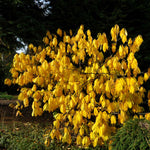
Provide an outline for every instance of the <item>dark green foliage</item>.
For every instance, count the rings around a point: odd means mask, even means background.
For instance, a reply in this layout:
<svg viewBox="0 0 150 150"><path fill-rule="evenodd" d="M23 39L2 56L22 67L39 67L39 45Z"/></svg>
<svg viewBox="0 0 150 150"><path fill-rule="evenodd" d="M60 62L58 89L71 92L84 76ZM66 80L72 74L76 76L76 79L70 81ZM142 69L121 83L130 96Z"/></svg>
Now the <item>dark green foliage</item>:
<svg viewBox="0 0 150 150"><path fill-rule="evenodd" d="M0 53L0 56L3 58L0 58L0 91L3 92L7 91L8 93L9 94L14 95L18 94L17 90L18 86L16 85L12 85L10 86L4 85L4 80L7 78L11 77L11 73L9 71L11 67L12 62L14 54L16 53L14 52L9 52L9 53L5 51L6 52Z"/></svg>
<svg viewBox="0 0 150 150"><path fill-rule="evenodd" d="M61 28L64 30L68 31L69 29L73 29L73 31L77 31L77 30L82 23L85 27L85 30L90 29L93 37L96 37L98 32L99 33L106 32L106 35L111 35L109 34L111 27L115 25L113 24L118 24L121 28L124 27L127 29L129 35L133 38L140 34L143 36L144 42L142 45L141 50L137 56L139 61L140 60L142 59L139 64L142 71L150 67L150 55L149 51L150 35L150 16L149 18L150 10L150 1L148 0L141 1L135 0L129 0L131 1L123 0L71 0L67 1L61 0L51 0L51 12L52 12L49 16L49 17L51 21L51 26L50 30L54 32L57 28Z"/></svg>
<svg viewBox="0 0 150 150"><path fill-rule="evenodd" d="M40 8L34 1L34 0L10 0L6 0L2 2L0 2L0 28L0 52L5 51L3 50L12 51L21 46L22 46L22 44L17 38L21 39L24 43L28 44L33 42L33 43L37 44L38 43L39 45L39 42L45 34L46 30L46 22L44 21L46 17L44 14L44 12L45 10Z"/></svg>
<svg viewBox="0 0 150 150"><path fill-rule="evenodd" d="M43 8L40 0L36 0L36 4L34 0L26 0L22 1L18 0L6 0L0 3L1 10L0 14L0 50L8 49L11 50L17 47L21 43L17 41L16 37L18 37L28 44L31 43L39 45L42 37L45 35L46 30L50 30L54 34L56 31L58 27L66 31L70 31L68 30L73 28L74 34L82 23L85 27L85 30L90 29L93 35L91 36L96 37L98 33L106 32L108 36L111 28L114 24L118 24L121 28L124 27L126 28L132 38L140 34L143 36L144 42L142 45L140 53L139 52L137 56L139 60L141 60L139 64L142 70L148 69L150 62L149 44L150 42L150 16L149 18L150 10L150 1L148 0L141 1L135 0L126 1L126 0L78 0L71 0L67 1L61 0L44 0L50 3ZM45 10L51 12L45 15Z"/></svg>
<svg viewBox="0 0 150 150"><path fill-rule="evenodd" d="M10 64L5 64L4 66L4 62L0 60L0 91L4 92L6 90L7 86L3 84L5 83L4 82L5 78L9 77L9 71L11 67L10 68Z"/></svg>
<svg viewBox="0 0 150 150"><path fill-rule="evenodd" d="M149 121L142 119L133 119L135 120L130 120L125 123L117 132L112 138L113 141L112 146L112 150L146 150L150 149L150 121Z"/></svg>

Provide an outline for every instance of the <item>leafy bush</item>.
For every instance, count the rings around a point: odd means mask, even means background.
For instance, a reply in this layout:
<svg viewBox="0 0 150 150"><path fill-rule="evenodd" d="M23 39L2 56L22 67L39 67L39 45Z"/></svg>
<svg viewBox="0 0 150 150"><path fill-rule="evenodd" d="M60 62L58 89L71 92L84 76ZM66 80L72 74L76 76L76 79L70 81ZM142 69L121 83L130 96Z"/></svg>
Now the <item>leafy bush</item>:
<svg viewBox="0 0 150 150"><path fill-rule="evenodd" d="M150 147L150 121L145 120L141 119L133 119L135 120L130 120L125 123L117 132L113 138L112 137L113 143L110 145L112 146L111 150L148 150Z"/></svg>
<svg viewBox="0 0 150 150"><path fill-rule="evenodd" d="M68 144L75 143L84 147L103 145L116 130L119 127L126 121L139 113L144 112L144 108L141 106L146 91L142 85L149 79L150 73L150 68L146 73L141 72L134 54L139 51L140 46L143 41L142 36L138 35L134 40L127 38L127 32L125 28L120 30L118 25L115 25L110 31L112 39L109 42L105 33L99 33L97 39L93 39L90 30L87 30L85 35L83 25L81 25L76 35L73 35L71 29L69 35L68 35L60 29L57 30L57 35L52 34L48 31L46 35L43 39L45 46L40 46L36 47L32 44L29 45L29 54L26 55L22 53L14 55L13 66L10 71L12 74L12 80L6 78L5 83L9 85L12 83L18 84L21 88L18 98L21 102L16 105L17 114L21 114L22 107L32 107L32 116L41 116L44 111L52 112L56 111L55 119L53 122L53 128L50 132L50 136L52 140L56 139ZM150 113L146 113L145 118L150 119ZM150 91L147 97L150 99ZM47 137L46 143L50 143L48 139ZM148 104L150 107L150 101L149 99ZM145 117L141 115L140 114L140 118Z"/></svg>

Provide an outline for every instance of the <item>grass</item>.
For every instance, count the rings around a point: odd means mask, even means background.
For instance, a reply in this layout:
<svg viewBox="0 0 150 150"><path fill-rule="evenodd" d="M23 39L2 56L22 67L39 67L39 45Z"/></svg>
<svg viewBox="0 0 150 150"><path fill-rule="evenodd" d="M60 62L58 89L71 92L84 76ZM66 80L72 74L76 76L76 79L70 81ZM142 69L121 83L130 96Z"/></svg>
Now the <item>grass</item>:
<svg viewBox="0 0 150 150"><path fill-rule="evenodd" d="M0 92L0 99L7 100L16 100L17 98L17 96L15 95L9 95L5 92Z"/></svg>
<svg viewBox="0 0 150 150"><path fill-rule="evenodd" d="M27 150L25 149L32 150L81 150L84 148L80 148L74 145L69 145L60 143L56 141L51 142L49 146L48 147L44 145L45 139L45 133L46 133L50 130L51 126L51 124L46 124L32 123L28 122L26 123L18 122L14 122L10 124L4 125L4 123L3 121L0 125L0 127L4 127L0 129L0 149L4 148L8 150ZM92 148L92 147L88 149L91 150L99 150L101 149L100 147Z"/></svg>
<svg viewBox="0 0 150 150"><path fill-rule="evenodd" d="M43 137L44 133L44 129L43 129L37 124L26 123L16 122L18 123L13 123L12 129L9 125L8 126L0 130L0 146L1 148L5 148L9 150L13 150L13 149L17 150L21 150L30 149L28 150L35 149L44 149L44 139Z"/></svg>

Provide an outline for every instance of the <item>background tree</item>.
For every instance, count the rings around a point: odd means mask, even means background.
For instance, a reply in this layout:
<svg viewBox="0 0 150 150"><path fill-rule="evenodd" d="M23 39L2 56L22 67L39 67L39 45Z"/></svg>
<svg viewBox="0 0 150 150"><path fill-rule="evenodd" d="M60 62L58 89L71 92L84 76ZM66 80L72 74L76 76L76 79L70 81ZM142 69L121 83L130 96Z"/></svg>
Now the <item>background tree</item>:
<svg viewBox="0 0 150 150"><path fill-rule="evenodd" d="M136 35L140 34L143 36L144 42L141 49L142 49L140 53L138 53L138 60L142 59L142 63L140 60L140 67L144 70L149 66L150 62L149 44L150 42L150 29L149 31L150 25L150 21L149 17L150 11L150 1L146 0L144 1L132 0L128 1L124 0L89 0L82 0L84 1L76 0L77 1L71 0L67 1L59 0L51 0L51 12L52 12L49 16L52 25L51 30L56 31L57 28L60 27L64 30L74 29L72 30L76 31L80 24L84 24L86 31L86 29L90 29L93 34L92 36L96 36L98 32L104 32L104 30L108 36L109 34L110 28L115 24L119 24L121 28L122 27L125 27L128 31L129 35L131 35L131 37L135 37Z"/></svg>
<svg viewBox="0 0 150 150"><path fill-rule="evenodd" d="M41 40L42 35L44 35L46 31L46 24L44 21L45 17L46 17L44 13L45 11L45 9L40 7L40 4L35 3L33 0L26 0L22 1L16 0L7 0L2 2L1 3L1 11L0 20L1 24L0 29L1 49L2 51L2 46L8 49L13 50L20 46L22 46L22 43L16 38L18 38L24 42L24 43L28 44L32 42L37 43Z"/></svg>

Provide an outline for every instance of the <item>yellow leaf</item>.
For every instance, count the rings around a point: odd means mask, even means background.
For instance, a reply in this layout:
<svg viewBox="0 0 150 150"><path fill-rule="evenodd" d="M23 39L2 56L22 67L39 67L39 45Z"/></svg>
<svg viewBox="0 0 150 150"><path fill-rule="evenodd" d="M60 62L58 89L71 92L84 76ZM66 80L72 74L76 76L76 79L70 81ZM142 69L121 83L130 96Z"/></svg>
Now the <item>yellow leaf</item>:
<svg viewBox="0 0 150 150"><path fill-rule="evenodd" d="M145 116L146 119L150 121L150 113L146 113Z"/></svg>
<svg viewBox="0 0 150 150"><path fill-rule="evenodd" d="M59 129L60 125L60 124L59 120L55 120L53 123L53 125L57 128L55 129Z"/></svg>
<svg viewBox="0 0 150 150"><path fill-rule="evenodd" d="M62 31L59 27L57 30L57 34L61 37L62 37Z"/></svg>
<svg viewBox="0 0 150 150"><path fill-rule="evenodd" d="M76 64L78 64L79 59L78 56L74 55L73 54L72 61Z"/></svg>
<svg viewBox="0 0 150 150"><path fill-rule="evenodd" d="M116 117L117 116L113 115L111 117L111 124L116 124Z"/></svg>
<svg viewBox="0 0 150 150"><path fill-rule="evenodd" d="M87 33L88 34L86 35L91 36L91 32L88 28Z"/></svg>
<svg viewBox="0 0 150 150"><path fill-rule="evenodd" d="M143 40L142 36L140 35L138 35L135 39L134 43L139 46L142 44Z"/></svg>
<svg viewBox="0 0 150 150"><path fill-rule="evenodd" d="M44 36L43 41L47 46L49 43L49 39L46 37L45 38Z"/></svg>
<svg viewBox="0 0 150 150"><path fill-rule="evenodd" d="M117 42L117 37L119 33L119 27L120 26L116 25L115 26L111 28L111 35L112 39L111 40L115 42Z"/></svg>
<svg viewBox="0 0 150 150"><path fill-rule="evenodd" d="M102 73L107 74L108 72L107 68L106 68L104 64L102 67Z"/></svg>
<svg viewBox="0 0 150 150"><path fill-rule="evenodd" d="M49 139L47 137L44 143L46 147L47 146L48 147L50 143Z"/></svg>
<svg viewBox="0 0 150 150"><path fill-rule="evenodd" d="M146 82L149 78L149 77L148 73L144 73L144 81Z"/></svg>
<svg viewBox="0 0 150 150"><path fill-rule="evenodd" d="M94 109L94 115L97 116L98 115L98 111L96 107Z"/></svg>
<svg viewBox="0 0 150 150"><path fill-rule="evenodd" d="M71 144L72 140L71 139L71 135L70 135L68 130L65 126L64 131L64 136L62 137L62 141L63 143L68 142L66 143Z"/></svg>
<svg viewBox="0 0 150 150"><path fill-rule="evenodd" d="M23 101L25 107L28 107L29 106L29 102L28 98L25 98Z"/></svg>
<svg viewBox="0 0 150 150"><path fill-rule="evenodd" d="M133 93L135 92L135 88L134 85L131 85L129 88L130 93L134 94Z"/></svg>
<svg viewBox="0 0 150 150"><path fill-rule="evenodd" d="M66 112L66 108L64 104L61 104L60 108L60 112L62 112L64 114Z"/></svg>
<svg viewBox="0 0 150 150"><path fill-rule="evenodd" d="M48 103L45 103L43 107L43 111L48 111Z"/></svg>
<svg viewBox="0 0 150 150"><path fill-rule="evenodd" d="M83 137L84 131L83 127L82 126L79 131L81 137L82 135Z"/></svg>
<svg viewBox="0 0 150 150"><path fill-rule="evenodd" d="M94 132L90 132L90 139L93 140L97 137L96 136Z"/></svg>
<svg viewBox="0 0 150 150"><path fill-rule="evenodd" d="M16 116L22 116L22 114L19 110L16 112Z"/></svg>
<svg viewBox="0 0 150 150"><path fill-rule="evenodd" d="M51 91L53 87L51 84L48 84L48 91Z"/></svg>
<svg viewBox="0 0 150 150"><path fill-rule="evenodd" d="M10 107L14 109L15 107L16 106L12 103L10 103L9 106Z"/></svg>
<svg viewBox="0 0 150 150"><path fill-rule="evenodd" d="M128 100L127 103L129 108L132 108L132 102Z"/></svg>
<svg viewBox="0 0 150 150"><path fill-rule="evenodd" d="M104 43L103 46L103 52L107 52L105 51L108 50L108 43Z"/></svg>
<svg viewBox="0 0 150 150"><path fill-rule="evenodd" d="M132 69L134 69L138 67L138 63L136 59L133 59L131 66Z"/></svg>
<svg viewBox="0 0 150 150"><path fill-rule="evenodd" d="M139 75L138 80L139 85L142 85L143 83L144 78L141 76L140 77Z"/></svg>
<svg viewBox="0 0 150 150"><path fill-rule="evenodd" d="M70 43L70 36L64 36L64 42Z"/></svg>
<svg viewBox="0 0 150 150"><path fill-rule="evenodd" d="M127 40L127 32L125 28L121 29L120 33L120 37L121 37L123 43L125 43Z"/></svg>
<svg viewBox="0 0 150 150"><path fill-rule="evenodd" d="M50 133L51 140L52 139L54 139L56 135L56 129L53 129Z"/></svg>
<svg viewBox="0 0 150 150"><path fill-rule="evenodd" d="M55 47L57 46L57 39L55 38L54 37L52 42Z"/></svg>
<svg viewBox="0 0 150 150"><path fill-rule="evenodd" d="M97 49L98 49L98 41L94 39L93 42L94 47Z"/></svg>
<svg viewBox="0 0 150 150"><path fill-rule="evenodd" d="M72 100L70 100L70 107L73 108L74 108L75 104L76 103Z"/></svg>
<svg viewBox="0 0 150 150"><path fill-rule="evenodd" d="M120 93L122 91L125 84L125 82L123 78L119 78L121 79L117 79L115 85L115 89L117 93Z"/></svg>
<svg viewBox="0 0 150 150"><path fill-rule="evenodd" d="M29 44L29 47L28 45L29 50L33 49L34 45L33 47L33 44Z"/></svg>
<svg viewBox="0 0 150 150"><path fill-rule="evenodd" d="M93 147L96 147L98 143L99 138L97 136L94 140L93 145Z"/></svg>
<svg viewBox="0 0 150 150"><path fill-rule="evenodd" d="M132 40L133 39L129 38L128 43L129 46L131 46L132 42Z"/></svg>
<svg viewBox="0 0 150 150"><path fill-rule="evenodd" d="M89 148L88 147L90 144L90 140L88 136L85 136L82 140L82 144L85 148Z"/></svg>
<svg viewBox="0 0 150 150"><path fill-rule="evenodd" d="M124 48L121 44L119 47L119 55L122 57L124 53Z"/></svg>
<svg viewBox="0 0 150 150"><path fill-rule="evenodd" d="M104 136L107 130L107 126L105 124L101 124L103 125L99 128L99 136L102 137Z"/></svg>
<svg viewBox="0 0 150 150"><path fill-rule="evenodd" d="M106 87L105 88L106 92L109 92L110 94L111 84L110 86L110 81L108 79L106 82Z"/></svg>
<svg viewBox="0 0 150 150"><path fill-rule="evenodd" d="M37 89L35 83L32 88L33 89L31 90L35 92L36 90Z"/></svg>
<svg viewBox="0 0 150 150"><path fill-rule="evenodd" d="M112 52L115 53L116 51L116 43L112 43Z"/></svg>
<svg viewBox="0 0 150 150"><path fill-rule="evenodd" d="M76 141L77 145L81 145L82 141L82 139L80 135L78 135L76 139Z"/></svg>
<svg viewBox="0 0 150 150"><path fill-rule="evenodd" d="M11 80L9 79L5 79L4 84L5 84L9 86L11 85Z"/></svg>

